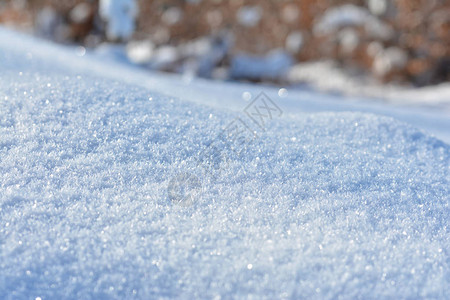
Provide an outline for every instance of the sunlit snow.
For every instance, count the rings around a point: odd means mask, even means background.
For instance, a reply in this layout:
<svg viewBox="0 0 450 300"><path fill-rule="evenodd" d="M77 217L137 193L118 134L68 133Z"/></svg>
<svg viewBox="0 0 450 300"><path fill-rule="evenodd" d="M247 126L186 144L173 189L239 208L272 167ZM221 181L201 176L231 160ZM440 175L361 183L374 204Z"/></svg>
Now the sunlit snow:
<svg viewBox="0 0 450 300"><path fill-rule="evenodd" d="M410 298L445 298L449 293L449 254L450 146L430 133L448 137L447 119L437 112L402 110L351 102L341 104L335 96L276 88L193 80L188 84L176 76L144 73L130 66L113 64L88 53L80 58L72 48L62 48L0 29L0 299L59 299L250 298L261 299ZM251 142L241 144L237 156L227 148L221 149L214 176L202 177L202 154L224 129L238 118L258 134ZM167 193L170 181L179 173L191 174L201 181L202 187L188 206L172 202ZM261 127L256 126L245 110L262 91L281 110ZM261 106L259 110L267 115L271 112Z"/></svg>

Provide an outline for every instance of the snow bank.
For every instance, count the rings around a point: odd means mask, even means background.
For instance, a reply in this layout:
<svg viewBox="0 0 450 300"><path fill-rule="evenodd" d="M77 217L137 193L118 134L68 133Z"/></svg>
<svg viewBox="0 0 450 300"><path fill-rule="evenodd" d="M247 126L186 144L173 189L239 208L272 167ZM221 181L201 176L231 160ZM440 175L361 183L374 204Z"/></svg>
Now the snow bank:
<svg viewBox="0 0 450 300"><path fill-rule="evenodd" d="M448 225L450 146L404 123L374 114L335 112L284 116L267 124L266 131L246 147L242 157L227 162L213 182L203 178L203 192L190 207L181 207L168 201L167 185L177 172L198 173L191 163L228 123L243 114L190 102L119 80L105 79L98 71L80 75L67 63L53 64L53 56L35 57L27 64L20 54L25 43L12 48L0 43L0 262L0 299L102 298L259 298L445 298L449 293L449 252ZM287 114L288 110L279 99L272 97Z"/></svg>

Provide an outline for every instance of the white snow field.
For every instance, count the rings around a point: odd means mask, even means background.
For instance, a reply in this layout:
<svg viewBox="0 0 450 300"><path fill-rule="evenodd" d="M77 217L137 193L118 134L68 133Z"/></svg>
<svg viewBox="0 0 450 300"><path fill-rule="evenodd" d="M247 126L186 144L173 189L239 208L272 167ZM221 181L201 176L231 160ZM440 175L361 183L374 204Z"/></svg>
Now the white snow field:
<svg viewBox="0 0 450 300"><path fill-rule="evenodd" d="M450 293L449 223L450 175L449 112L422 108L402 108L360 101L345 101L338 96L298 90L288 93L269 87L214 82L143 72L133 67L103 59L73 48L58 46L0 28L0 299L7 299L321 299L446 299ZM198 160L210 160L204 153L222 130L238 116L250 127L255 128L243 110L262 90L283 111L283 115L268 122L252 142L241 144L239 157L222 147L214 176L203 176ZM191 206L168 199L168 184L179 172L191 174L202 182L202 191L193 195Z"/></svg>

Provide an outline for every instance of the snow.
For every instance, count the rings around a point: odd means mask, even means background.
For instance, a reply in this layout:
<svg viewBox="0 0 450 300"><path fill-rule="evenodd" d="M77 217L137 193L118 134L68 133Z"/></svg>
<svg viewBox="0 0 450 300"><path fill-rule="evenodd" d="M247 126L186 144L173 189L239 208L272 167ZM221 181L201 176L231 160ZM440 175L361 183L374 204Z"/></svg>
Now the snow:
<svg viewBox="0 0 450 300"><path fill-rule="evenodd" d="M197 75L207 77L212 77L215 70L220 61L224 59L229 50L230 40L226 34L218 34L215 36L203 37L189 41L178 46L165 45L156 48L154 44L148 41L130 42L127 46L126 55L131 62L141 65L153 70L161 70L165 71L170 70L186 75L187 74Z"/></svg>
<svg viewBox="0 0 450 300"><path fill-rule="evenodd" d="M292 298L445 298L449 293L449 244L450 146L426 131L448 138L448 116L438 111L338 101L339 97L311 92L257 86L206 81L194 79L187 84L180 77L142 72L135 68L87 53L80 58L72 48L57 46L0 29L0 231L0 299L29 299L80 298L84 299L215 298L255 298L259 299ZM213 176L202 176L201 154L237 116L259 135L241 147L237 158L226 146L219 153L219 167ZM202 183L201 193L194 193L190 207L169 201L168 184L180 174L189 174L195 187L195 177ZM259 129L244 111L261 92L283 111Z"/></svg>
<svg viewBox="0 0 450 300"><path fill-rule="evenodd" d="M99 12L100 16L105 20L107 24L106 31L108 38L112 40L123 39L128 39L133 33L135 29L135 19L137 15L138 11L137 5L134 0L100 0Z"/></svg>
<svg viewBox="0 0 450 300"><path fill-rule="evenodd" d="M262 17L262 11L260 7L258 6L242 6L238 11L236 17L238 22L242 25L248 27L253 27L257 25L260 21Z"/></svg>
<svg viewBox="0 0 450 300"><path fill-rule="evenodd" d="M180 22L183 16L183 12L180 8L176 7L169 7L162 15L162 21L166 23L166 24L170 26Z"/></svg>
<svg viewBox="0 0 450 300"><path fill-rule="evenodd" d="M337 7L329 8L324 15L323 15L315 26L314 30L318 32L323 32L325 33L330 32L340 27L355 25L363 25L367 20L368 15L368 11L364 8L349 4Z"/></svg>
<svg viewBox="0 0 450 300"><path fill-rule="evenodd" d="M388 25L383 23L369 12L367 9L350 4L346 4L341 6L330 8L316 22L313 29L315 33L323 35L331 34L336 30L348 26L363 26L365 29L372 37L387 40L393 35L393 31Z"/></svg>
<svg viewBox="0 0 450 300"><path fill-rule="evenodd" d="M69 16L72 22L81 24L82 23L87 21L91 13L91 7L86 3L81 3L77 5L70 11Z"/></svg>
<svg viewBox="0 0 450 300"><path fill-rule="evenodd" d="M293 64L294 61L291 55L280 49L276 49L264 56L254 56L242 54L236 55L232 58L230 69L230 74L231 78L238 79L242 78L255 80L262 79L270 79L275 80L278 78L283 78L289 69Z"/></svg>
<svg viewBox="0 0 450 300"><path fill-rule="evenodd" d="M375 15L381 15L385 14L388 8L388 1L386 0L368 0L367 2L369 10Z"/></svg>
<svg viewBox="0 0 450 300"><path fill-rule="evenodd" d="M375 55L374 64L374 69L375 73L382 76L393 70L397 70L402 68L406 65L408 60L407 53L403 50L399 48L395 47L390 47L380 51Z"/></svg>
<svg viewBox="0 0 450 300"><path fill-rule="evenodd" d="M407 111L412 107L423 107L429 109L444 111L445 118L448 119L450 112L450 83L444 83L437 85L420 88L413 88L409 86L390 84L382 84L370 80L365 76L356 76L339 68L334 61L327 60L301 63L294 66L288 71L287 77L289 82L296 83L302 82L307 84L315 89L328 93L338 93L344 95L359 98L372 98L372 100L376 100L402 106L403 111ZM372 43L370 46L371 50L370 55L378 56L383 68L401 65L403 59L401 53L396 54L397 50L388 53L382 49L378 43ZM395 117L400 117L396 112ZM440 137L449 141L446 137ZM387 110L385 113L390 114Z"/></svg>
<svg viewBox="0 0 450 300"><path fill-rule="evenodd" d="M303 34L299 31L293 31L287 36L286 41L286 49L291 53L295 54L299 53L304 43L304 41Z"/></svg>

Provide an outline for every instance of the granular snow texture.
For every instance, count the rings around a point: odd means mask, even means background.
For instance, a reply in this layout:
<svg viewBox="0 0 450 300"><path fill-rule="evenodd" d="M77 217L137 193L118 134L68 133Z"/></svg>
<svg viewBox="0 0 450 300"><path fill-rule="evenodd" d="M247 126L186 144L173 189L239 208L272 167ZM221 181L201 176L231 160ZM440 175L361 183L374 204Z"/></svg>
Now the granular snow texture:
<svg viewBox="0 0 450 300"><path fill-rule="evenodd" d="M95 74L80 76L62 65L39 73L41 66L51 65L52 56L34 62L29 69L11 50L0 51L0 257L0 299L86 299L223 298L284 299L315 298L319 299L446 298L450 294L449 253L450 146L410 126L393 119L372 114L337 112L310 114L273 120L264 133L243 148L240 156L224 162L214 178L203 178L194 160L234 118L243 114L191 103L123 82L103 78ZM179 172L195 173L203 182L203 190L191 206L181 206L171 202L167 194L168 182Z"/></svg>

